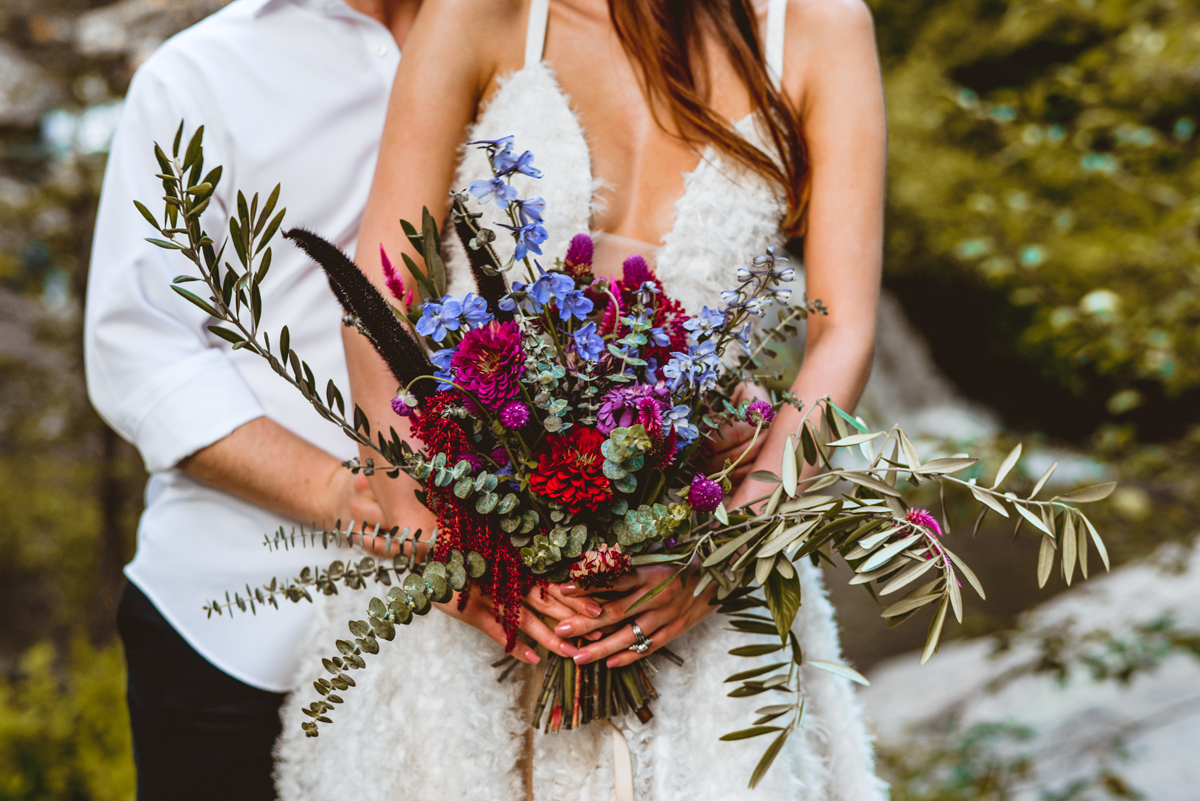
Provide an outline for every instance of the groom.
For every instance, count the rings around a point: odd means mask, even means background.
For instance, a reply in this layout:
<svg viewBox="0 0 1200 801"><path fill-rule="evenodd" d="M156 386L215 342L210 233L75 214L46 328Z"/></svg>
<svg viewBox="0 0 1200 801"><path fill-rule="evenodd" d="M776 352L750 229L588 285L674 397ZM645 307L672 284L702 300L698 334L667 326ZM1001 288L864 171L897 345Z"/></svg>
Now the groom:
<svg viewBox="0 0 1200 801"><path fill-rule="evenodd" d="M204 124L207 168L224 165L223 178L203 222L218 240L239 189L264 196L280 181L289 224L319 230L342 246L352 249L370 184L393 76L420 0L239 0L169 41L139 69L132 82L110 156L97 220L86 308L86 361L89 395L105 421L138 448L151 475L118 623L128 662L128 697L140 799L273 799L272 748L280 729L278 709L293 675L314 606L287 604L264 615L205 620L203 602L274 576L291 577L321 557L306 551L271 552L261 543L284 517L297 521L380 521L382 516L364 480L356 481L339 463L354 455L353 444L314 413L305 400L244 351L235 352L205 329L211 320L169 290L172 277L186 270L186 262L143 241L152 232L133 207L134 199L161 208L153 143L168 148L182 119L185 139ZM290 245L276 246L270 280L263 284L264 327L273 334L291 322L292 345L317 376L347 387L338 306L321 272Z"/></svg>

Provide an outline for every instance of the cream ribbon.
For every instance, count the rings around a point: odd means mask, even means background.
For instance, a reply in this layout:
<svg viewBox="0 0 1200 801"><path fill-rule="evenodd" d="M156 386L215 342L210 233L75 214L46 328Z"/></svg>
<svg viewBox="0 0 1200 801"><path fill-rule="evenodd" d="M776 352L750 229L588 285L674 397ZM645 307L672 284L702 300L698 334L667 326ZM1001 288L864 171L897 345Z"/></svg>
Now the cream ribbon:
<svg viewBox="0 0 1200 801"><path fill-rule="evenodd" d="M610 721L604 721L610 726L613 749L615 801L634 801L631 755L627 739L617 726Z"/></svg>

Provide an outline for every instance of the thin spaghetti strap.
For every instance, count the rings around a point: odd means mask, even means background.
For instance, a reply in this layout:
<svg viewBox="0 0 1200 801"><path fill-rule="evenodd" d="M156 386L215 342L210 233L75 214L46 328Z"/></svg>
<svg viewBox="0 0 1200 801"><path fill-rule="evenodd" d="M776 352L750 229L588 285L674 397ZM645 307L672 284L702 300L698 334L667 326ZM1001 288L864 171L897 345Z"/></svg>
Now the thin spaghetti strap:
<svg viewBox="0 0 1200 801"><path fill-rule="evenodd" d="M785 33L786 28L785 21L788 0L769 0L765 48L765 59L768 72L778 86L782 82L784 55Z"/></svg>
<svg viewBox="0 0 1200 801"><path fill-rule="evenodd" d="M549 0L531 0L529 14L525 53L525 67L542 61L548 20Z"/></svg>

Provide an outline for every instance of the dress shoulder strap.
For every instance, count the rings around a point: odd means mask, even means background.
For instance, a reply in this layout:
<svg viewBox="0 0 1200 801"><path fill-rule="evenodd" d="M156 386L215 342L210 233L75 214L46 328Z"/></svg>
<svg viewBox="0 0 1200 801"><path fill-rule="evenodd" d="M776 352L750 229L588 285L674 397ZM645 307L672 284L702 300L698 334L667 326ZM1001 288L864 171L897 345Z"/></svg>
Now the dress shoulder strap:
<svg viewBox="0 0 1200 801"><path fill-rule="evenodd" d="M767 20L765 48L765 59L768 72L778 86L782 80L783 72L785 34L786 28L785 22L788 0L769 0Z"/></svg>
<svg viewBox="0 0 1200 801"><path fill-rule="evenodd" d="M549 0L531 0L530 4L526 40L524 67L528 67L542 61L548 21Z"/></svg>

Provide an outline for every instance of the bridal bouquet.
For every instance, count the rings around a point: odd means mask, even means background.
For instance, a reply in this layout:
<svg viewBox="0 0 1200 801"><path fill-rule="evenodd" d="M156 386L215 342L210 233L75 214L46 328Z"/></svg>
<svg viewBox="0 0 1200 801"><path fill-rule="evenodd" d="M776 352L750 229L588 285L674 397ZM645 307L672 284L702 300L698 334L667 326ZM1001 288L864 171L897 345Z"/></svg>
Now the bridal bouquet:
<svg viewBox="0 0 1200 801"><path fill-rule="evenodd" d="M449 295L440 230L426 210L420 229L401 223L423 266L404 254L405 279L382 253L390 300L384 297L344 254L312 232L295 229L284 234L323 267L351 325L368 337L398 381L393 411L408 421L419 450L390 432L373 432L357 406L348 420L340 391L330 381L322 398L311 370L291 348L286 326L274 341L258 329L273 237L282 223L277 187L262 206L240 194L228 237L241 268L226 263L198 222L222 171L203 172L202 127L180 157L182 125L170 158L156 147L167 203L162 224L142 203L136 206L162 236L148 241L181 252L200 272L176 278L172 288L220 322L209 330L265 359L326 418L381 457L346 462L350 470L410 475L423 485L419 498L436 516L437 528L424 543L419 532L334 526L267 537L268 547L349 543L352 537L374 537L397 555L386 561L364 556L210 602L209 614L304 598L374 582L391 588L371 601L324 663L330 677L317 681L304 730L314 737L379 644L437 604L478 591L492 597L513 647L522 595L541 583L567 581L600 588L640 565L671 564L678 570L638 603L697 572L696 595L716 583L716 603L734 628L757 638L731 653L749 658L780 655L769 664L730 676L733 697L775 693L784 700L761 708L752 727L725 736L729 741L774 734L750 784L756 784L804 715L798 680L803 668L823 669L863 682L850 667L806 658L791 628L802 599L795 562L845 560L857 572L853 582L880 596L903 594L882 613L893 624L933 607L923 662L936 649L948 610L962 620L962 580L984 595L975 574L944 544L950 521L904 503L904 490L928 482L961 486L982 504L976 526L989 511L1035 527L1043 536L1038 578L1044 583L1057 558L1068 582L1077 566L1086 576L1089 539L1108 567L1103 542L1076 504L1106 497L1111 484L1037 501L1049 471L1025 499L1000 488L1021 454L1019 447L1003 462L990 488L953 476L977 464L966 455L923 461L904 431L876 432L826 398L806 408L786 392L775 401L731 402L736 384L760 380L767 346L794 333L796 320L825 310L818 300L790 306L791 267L772 251L737 267L718 307L687 314L639 255L626 259L620 279L593 275L591 238L577 234L562 261L541 264L545 202L520 198L509 180L517 173L538 177L530 152L517 154L511 137L472 144L486 150L494 175L453 196L449 220L471 266L475 291ZM615 669L549 656L532 723L555 731L630 712L648 720L656 667L649 658ZM804 422L789 434L779 471L751 474L774 490L742 509L726 508L731 475L786 402L801 410ZM717 430L740 420L755 428L742 456L706 470ZM479 226L471 203L496 203L507 211L512 256L499 256L496 232ZM838 450L863 456L857 469L834 465ZM207 300L182 286L196 280L209 288ZM780 307L774 325L759 323L773 305ZM800 479L805 464L824 468L812 478ZM516 662L508 656L496 664L510 671Z"/></svg>

